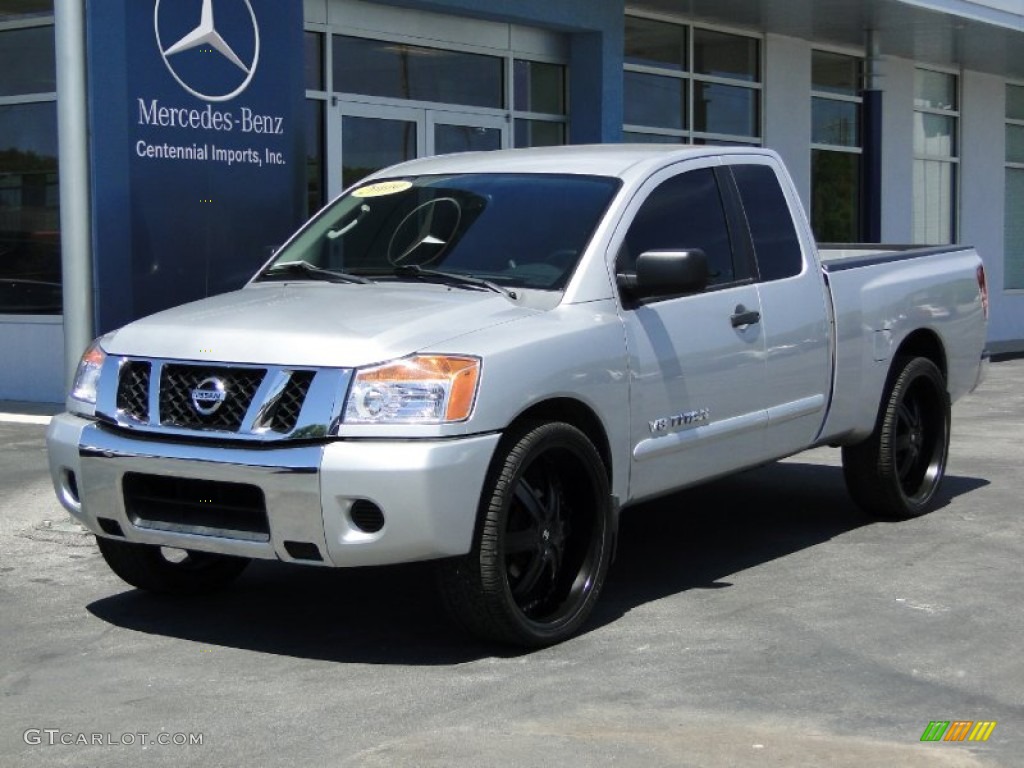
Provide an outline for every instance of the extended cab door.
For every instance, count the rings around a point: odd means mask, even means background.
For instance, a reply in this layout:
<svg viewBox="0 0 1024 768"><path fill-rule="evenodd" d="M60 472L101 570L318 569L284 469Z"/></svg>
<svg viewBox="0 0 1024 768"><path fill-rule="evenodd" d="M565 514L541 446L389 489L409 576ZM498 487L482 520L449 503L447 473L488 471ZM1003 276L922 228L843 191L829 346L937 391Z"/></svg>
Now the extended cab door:
<svg viewBox="0 0 1024 768"><path fill-rule="evenodd" d="M723 192L723 169L718 158L709 158L660 171L646 183L628 209L611 247L617 248L616 272L630 275L640 254L649 250L704 250L711 270L709 286L699 293L630 301L629 294L620 295L629 357L631 464L630 500L642 498L758 462L765 452L761 434L766 420L764 342L760 301L748 253L734 244L748 242L736 234L738 203L731 185Z"/></svg>
<svg viewBox="0 0 1024 768"><path fill-rule="evenodd" d="M832 382L832 367L828 296L822 273L814 254L814 245L800 202L787 178L782 180L768 156L727 156L723 159L734 180L743 209L756 262L757 284L761 305L766 369L759 385L769 413L764 437L772 458L785 456L804 449L813 443L824 421Z"/></svg>

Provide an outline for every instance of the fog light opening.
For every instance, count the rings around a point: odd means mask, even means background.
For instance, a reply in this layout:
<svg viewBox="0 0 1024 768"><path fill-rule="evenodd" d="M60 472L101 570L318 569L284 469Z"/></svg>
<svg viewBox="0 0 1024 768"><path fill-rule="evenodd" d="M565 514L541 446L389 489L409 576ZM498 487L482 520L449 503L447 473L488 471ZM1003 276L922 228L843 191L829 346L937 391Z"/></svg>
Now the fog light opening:
<svg viewBox="0 0 1024 768"><path fill-rule="evenodd" d="M115 520L103 517L97 517L97 522L103 532L109 535L123 538L124 534L120 524Z"/></svg>
<svg viewBox="0 0 1024 768"><path fill-rule="evenodd" d="M323 557L317 545L309 542L284 541L284 547L289 556L297 560L303 560L319 562L323 562Z"/></svg>
<svg viewBox="0 0 1024 768"><path fill-rule="evenodd" d="M375 504L368 500L360 499L353 502L349 511L349 516L353 526L363 533L376 533L383 529L385 522L383 511Z"/></svg>
<svg viewBox="0 0 1024 768"><path fill-rule="evenodd" d="M70 499L76 504L80 504L80 497L76 474L75 472L67 468L63 469L63 484Z"/></svg>

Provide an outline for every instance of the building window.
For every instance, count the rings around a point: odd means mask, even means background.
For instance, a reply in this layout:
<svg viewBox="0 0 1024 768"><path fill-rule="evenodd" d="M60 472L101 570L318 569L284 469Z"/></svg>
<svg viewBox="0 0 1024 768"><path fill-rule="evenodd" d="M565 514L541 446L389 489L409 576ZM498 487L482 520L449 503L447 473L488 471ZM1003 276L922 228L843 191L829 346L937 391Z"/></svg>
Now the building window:
<svg viewBox="0 0 1024 768"><path fill-rule="evenodd" d="M1024 208L1024 85L1007 84L1006 89L1006 156L1004 250L1005 265L1004 288L1009 289L1024 289L1024 216L1020 215Z"/></svg>
<svg viewBox="0 0 1024 768"><path fill-rule="evenodd" d="M860 133L862 99L860 95L863 63L861 58L824 51L812 51L812 130L811 167L812 179L811 222L816 238L822 242L856 242L862 240L861 212L860 208L862 139Z"/></svg>
<svg viewBox="0 0 1024 768"><path fill-rule="evenodd" d="M521 147L562 145L566 143L567 102L566 69L563 65L515 58L513 65L514 146Z"/></svg>
<svg viewBox="0 0 1024 768"><path fill-rule="evenodd" d="M913 204L913 238L915 243L924 244L952 243L956 237L959 102L958 104L958 77L954 74L919 68L915 70Z"/></svg>
<svg viewBox="0 0 1024 768"><path fill-rule="evenodd" d="M333 86L335 91L359 95L497 109L505 107L504 64L500 57L335 34L333 38Z"/></svg>
<svg viewBox="0 0 1024 768"><path fill-rule="evenodd" d="M0 314L60 314L62 309L55 59L52 2L15 4L20 10L15 13L0 11Z"/></svg>
<svg viewBox="0 0 1024 768"><path fill-rule="evenodd" d="M341 157L340 180L343 189L383 167L418 157L458 152L495 150L500 148L561 145L567 142L569 115L568 70L557 54L483 48L460 42L446 47L331 32L318 26L307 30L306 68L307 98L323 102L319 110L309 109L309 120L320 118L323 128L317 138L307 129L307 146L316 146L321 154L309 158L311 201L314 197L314 178L318 178L320 195L336 193L337 169L327 168L329 158Z"/></svg>
<svg viewBox="0 0 1024 768"><path fill-rule="evenodd" d="M625 18L624 95L624 141L635 142L759 145L761 133L761 94L760 41L755 38L629 15Z"/></svg>

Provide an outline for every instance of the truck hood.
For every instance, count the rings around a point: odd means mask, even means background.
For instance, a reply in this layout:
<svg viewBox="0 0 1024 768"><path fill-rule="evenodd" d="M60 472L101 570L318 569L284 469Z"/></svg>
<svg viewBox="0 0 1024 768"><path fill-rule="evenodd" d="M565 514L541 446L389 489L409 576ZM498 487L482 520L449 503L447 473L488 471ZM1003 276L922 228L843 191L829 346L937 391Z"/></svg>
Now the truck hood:
<svg viewBox="0 0 1024 768"><path fill-rule="evenodd" d="M275 283L260 284L170 309L128 324L104 340L104 349L111 354L143 357L293 366L356 367L390 360L445 344L465 334L537 314L538 310L516 306L508 298L494 293L417 283L338 284L330 283ZM443 352L460 352L455 343Z"/></svg>

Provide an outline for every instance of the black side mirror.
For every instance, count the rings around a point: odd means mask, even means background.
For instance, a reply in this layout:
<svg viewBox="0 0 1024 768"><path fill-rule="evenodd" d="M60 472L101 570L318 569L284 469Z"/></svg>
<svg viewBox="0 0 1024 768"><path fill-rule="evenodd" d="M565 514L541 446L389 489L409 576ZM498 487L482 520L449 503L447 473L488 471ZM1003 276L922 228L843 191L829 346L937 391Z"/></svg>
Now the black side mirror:
<svg viewBox="0 0 1024 768"><path fill-rule="evenodd" d="M710 275L706 254L701 249L687 249L683 250L670 250L646 251L637 257L634 274L617 274L617 283L621 289L635 299L640 299L685 294L698 293L707 287Z"/></svg>

